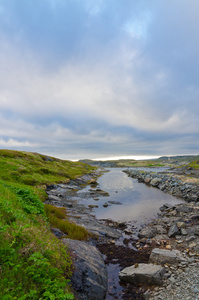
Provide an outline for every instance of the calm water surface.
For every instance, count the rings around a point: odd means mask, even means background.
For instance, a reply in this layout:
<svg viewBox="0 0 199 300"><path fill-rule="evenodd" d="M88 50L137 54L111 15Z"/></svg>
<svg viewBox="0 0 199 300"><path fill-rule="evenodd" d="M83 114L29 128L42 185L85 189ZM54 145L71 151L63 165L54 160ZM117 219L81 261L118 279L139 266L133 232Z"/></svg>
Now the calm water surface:
<svg viewBox="0 0 199 300"><path fill-rule="evenodd" d="M138 183L136 179L133 179L127 176L127 174L121 171L125 169L117 168L113 168L108 170L111 170L100 177L98 180L99 186L97 187L109 193L110 197L99 197L96 201L92 199L82 200L84 204L89 205L94 204L99 206L92 211L98 219L111 219L115 221L145 221L151 218L156 216L159 211L160 206L161 206L165 203L177 204L183 201L171 195L163 192L156 188L150 187L142 183ZM115 201L121 203L121 205L113 204L107 207L103 207L104 203L109 203L109 201ZM156 171L156 169L147 169L149 170ZM88 187L84 189L91 188Z"/></svg>

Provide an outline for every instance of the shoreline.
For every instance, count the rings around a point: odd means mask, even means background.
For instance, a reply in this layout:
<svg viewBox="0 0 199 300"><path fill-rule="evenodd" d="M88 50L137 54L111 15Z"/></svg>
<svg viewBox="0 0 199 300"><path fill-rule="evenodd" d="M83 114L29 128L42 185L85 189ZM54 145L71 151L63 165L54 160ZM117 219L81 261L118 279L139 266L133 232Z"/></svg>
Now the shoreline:
<svg viewBox="0 0 199 300"><path fill-rule="evenodd" d="M199 213L199 207L197 202L188 202L168 207L163 205L162 210L157 219L150 222L147 226L142 228L138 234L138 238L134 237L127 227L127 223L120 224L116 222L97 220L92 215L92 209L84 207L76 202L75 206L71 196L75 198L75 193L73 189L81 188L82 182L80 178L77 185L73 180L69 185L66 193L66 185L58 185L57 196L55 190L53 196L57 198L54 204L51 197L51 204L55 205L64 205L69 211L69 217L79 225L84 225L89 231L98 235L98 239L91 240L90 243L98 248L103 255L106 265L111 265L114 269L114 265L119 265L120 270L130 265L142 263L148 263L151 252L155 248L165 249L169 251L173 249L177 249L181 251L183 256L186 261L183 265L172 266L172 268L166 267L168 271L162 287L154 287L151 289L147 286L134 287L130 284L121 284L122 288L121 291L122 299L129 299L130 296L134 295L134 299L157 299L153 297L161 297L161 293L164 294L164 290L169 287L171 291L177 275L179 270L183 270L191 264L197 264L199 253L197 246L199 238L193 231L199 231L199 221L197 217ZM153 183L155 187L162 188L162 179L166 185L164 191L168 192L170 185L171 187L170 192L179 192L179 178L172 174L146 173L145 171L145 175L139 176L138 180L147 184ZM193 190L186 186L187 183L182 181L183 192L187 199L190 194L193 200L193 195L197 195L198 189L196 183L192 184ZM110 287L105 299L113 299L117 296L113 285L111 291ZM117 242L122 234L126 234L125 229L129 238L125 240L123 245L117 245ZM169 237L168 233L172 225L177 225L177 233ZM96 193L101 192L95 187L91 188L93 197L96 197ZM65 194L70 193L63 202L63 189ZM87 174L85 180L88 182L90 178ZM185 250L191 246L191 251ZM174 177L177 181L177 185L175 185ZM114 252L114 256L109 254ZM186 222L183 221L186 216ZM60 203L56 202L60 199ZM99 173L94 175L99 176ZM149 180L149 175L152 178ZM173 281L171 284L171 277ZM172 184L168 184L170 181ZM104 191L101 191L102 195Z"/></svg>

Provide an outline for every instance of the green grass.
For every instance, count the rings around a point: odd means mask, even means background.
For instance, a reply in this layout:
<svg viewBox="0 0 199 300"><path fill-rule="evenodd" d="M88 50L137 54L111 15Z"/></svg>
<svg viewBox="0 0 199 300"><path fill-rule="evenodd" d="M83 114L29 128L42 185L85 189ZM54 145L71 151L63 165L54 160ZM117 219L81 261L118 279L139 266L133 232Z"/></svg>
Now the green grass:
<svg viewBox="0 0 199 300"><path fill-rule="evenodd" d="M199 169L199 160L195 161L194 161L190 163L189 164L188 166L193 168L194 169Z"/></svg>
<svg viewBox="0 0 199 300"><path fill-rule="evenodd" d="M80 162L74 162L63 160L58 159L34 153L25 152L9 150L0 150L0 178L7 181L22 183L28 185L34 186L50 184L51 183L66 182L70 179L74 179L77 177L90 172L93 168L87 165Z"/></svg>
<svg viewBox="0 0 199 300"><path fill-rule="evenodd" d="M45 188L47 184L61 182L65 182L76 177L90 172L93 168L81 163L73 163L68 161L64 161L37 154L24 152L4 150L0 150L0 260L0 299L4 300L13 299L52 299L74 299L73 295L70 290L69 279L72 273L72 261L66 247L50 232L50 224L59 228L65 232L69 237L73 238L88 239L88 233L83 228L68 222L65 210L52 207L49 210L43 203L46 197Z"/></svg>

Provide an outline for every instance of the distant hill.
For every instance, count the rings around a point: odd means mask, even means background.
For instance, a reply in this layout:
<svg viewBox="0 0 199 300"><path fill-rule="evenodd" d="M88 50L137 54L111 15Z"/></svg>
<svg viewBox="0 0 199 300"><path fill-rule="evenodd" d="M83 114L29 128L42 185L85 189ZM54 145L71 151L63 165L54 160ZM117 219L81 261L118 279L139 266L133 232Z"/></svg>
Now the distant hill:
<svg viewBox="0 0 199 300"><path fill-rule="evenodd" d="M97 161L89 159L81 160L79 161L88 164L92 166L98 166L106 168L115 167L155 167L168 166L172 167L189 166L189 164L195 161L199 161L199 155L181 155L177 156L163 156L159 158L155 159L145 160L122 159L118 160Z"/></svg>

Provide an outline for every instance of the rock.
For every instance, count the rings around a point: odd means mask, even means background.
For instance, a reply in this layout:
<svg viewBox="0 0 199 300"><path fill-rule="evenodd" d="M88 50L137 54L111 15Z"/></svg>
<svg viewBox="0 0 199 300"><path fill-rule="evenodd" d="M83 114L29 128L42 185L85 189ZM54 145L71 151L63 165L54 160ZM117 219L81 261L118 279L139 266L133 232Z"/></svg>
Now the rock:
<svg viewBox="0 0 199 300"><path fill-rule="evenodd" d="M97 186L98 184L96 180L95 179L91 179L90 181L90 185L93 186Z"/></svg>
<svg viewBox="0 0 199 300"><path fill-rule="evenodd" d="M60 230L56 228L51 228L52 233L58 238L61 238L66 235Z"/></svg>
<svg viewBox="0 0 199 300"><path fill-rule="evenodd" d="M186 236L188 234L186 230L183 228L181 228L181 235Z"/></svg>
<svg viewBox="0 0 199 300"><path fill-rule="evenodd" d="M93 208L98 208L98 205L94 205L92 204L87 206L92 209Z"/></svg>
<svg viewBox="0 0 199 300"><path fill-rule="evenodd" d="M71 280L72 285L76 293L77 299L82 300L92 299L95 300L101 300L105 298L107 287L107 272L106 267L101 254L97 249L97 248L85 242L68 239L62 239L63 243L68 246L72 253L73 260L74 266L74 271Z"/></svg>
<svg viewBox="0 0 199 300"><path fill-rule="evenodd" d="M173 209L176 207L168 203L165 203L161 208L160 206L160 210L163 211L164 211L168 209Z"/></svg>
<svg viewBox="0 0 199 300"><path fill-rule="evenodd" d="M122 281L136 285L140 284L147 285L161 285L163 281L163 276L166 271L162 266L150 264L146 264L140 263L136 269L134 265L124 269L119 273L119 277Z"/></svg>
<svg viewBox="0 0 199 300"><path fill-rule="evenodd" d="M182 255L180 251L176 250L171 250L173 251L163 249L155 248L154 248L151 253L149 260L149 262L153 263L164 264L168 263L171 264L175 264L180 262L184 260Z"/></svg>
<svg viewBox="0 0 199 300"><path fill-rule="evenodd" d="M122 203L118 201L108 201L109 204L122 205Z"/></svg>
<svg viewBox="0 0 199 300"><path fill-rule="evenodd" d="M141 238L153 238L157 232L155 228L150 227L146 227L142 229L141 230L138 234L138 237Z"/></svg>
<svg viewBox="0 0 199 300"><path fill-rule="evenodd" d="M185 227L185 223L183 222L177 222L177 227L180 228L184 228Z"/></svg>
<svg viewBox="0 0 199 300"><path fill-rule="evenodd" d="M60 202L61 198L60 200L60 197L53 195L49 194L51 195L48 195L48 199L51 201L54 201L57 202L55 201Z"/></svg>
<svg viewBox="0 0 199 300"><path fill-rule="evenodd" d="M173 224L170 228L168 234L169 237L173 237L177 235L178 233L179 235L179 230L176 224Z"/></svg>
<svg viewBox="0 0 199 300"><path fill-rule="evenodd" d="M159 177L152 179L150 183L152 186L157 187L161 182L161 178L157 178Z"/></svg>
<svg viewBox="0 0 199 300"><path fill-rule="evenodd" d="M182 207L177 207L176 210L178 212L188 213L192 211L192 208L185 206L180 206Z"/></svg>

